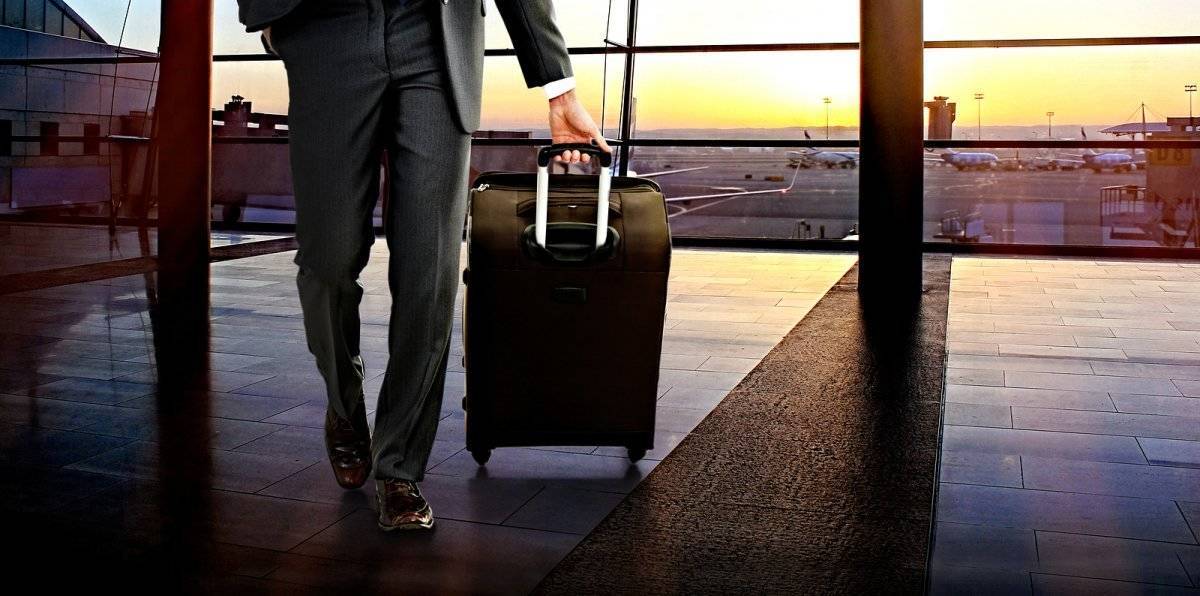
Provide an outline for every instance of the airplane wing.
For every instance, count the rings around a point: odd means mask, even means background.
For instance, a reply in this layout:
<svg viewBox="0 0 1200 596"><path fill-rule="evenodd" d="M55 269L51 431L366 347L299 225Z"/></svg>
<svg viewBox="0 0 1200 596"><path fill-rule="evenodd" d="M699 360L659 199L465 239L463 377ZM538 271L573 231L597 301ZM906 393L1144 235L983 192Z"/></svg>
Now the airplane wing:
<svg viewBox="0 0 1200 596"><path fill-rule="evenodd" d="M939 157L932 157L926 156L925 155L924 160L928 162L947 163L943 158Z"/></svg>
<svg viewBox="0 0 1200 596"><path fill-rule="evenodd" d="M790 191L794 186L800 171L798 168L795 172L791 181L787 187L783 188L749 191L742 189L733 191L702 195L698 195L679 197L670 197L665 199L666 203L706 199L710 199L743 196L749 196L769 194L784 194ZM713 190L725 190L724 188L718 187ZM725 187L728 188L736 188L734 187Z"/></svg>
<svg viewBox="0 0 1200 596"><path fill-rule="evenodd" d="M1081 160L1070 159L1052 158L1051 161L1060 165L1065 164L1080 166L1086 165L1086 162Z"/></svg>

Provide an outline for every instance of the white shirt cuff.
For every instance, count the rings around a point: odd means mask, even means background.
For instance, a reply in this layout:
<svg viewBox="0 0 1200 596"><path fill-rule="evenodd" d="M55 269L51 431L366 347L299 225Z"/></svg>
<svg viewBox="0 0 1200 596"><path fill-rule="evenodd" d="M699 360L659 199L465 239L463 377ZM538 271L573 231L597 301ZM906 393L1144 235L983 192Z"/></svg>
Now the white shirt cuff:
<svg viewBox="0 0 1200 596"><path fill-rule="evenodd" d="M573 75L565 78L549 82L542 87L546 95L547 99L551 99L575 88L575 80Z"/></svg>

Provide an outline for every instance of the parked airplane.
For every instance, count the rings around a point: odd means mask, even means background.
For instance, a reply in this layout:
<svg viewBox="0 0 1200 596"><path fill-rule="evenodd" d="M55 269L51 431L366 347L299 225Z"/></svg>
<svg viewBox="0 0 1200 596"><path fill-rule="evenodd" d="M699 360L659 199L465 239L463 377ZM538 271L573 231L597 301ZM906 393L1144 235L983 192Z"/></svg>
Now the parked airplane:
<svg viewBox="0 0 1200 596"><path fill-rule="evenodd" d="M836 167L852 169L858 167L860 153L856 151L822 151L811 147L804 151L787 151L789 162L788 167L796 169L815 166L823 166L831 169ZM806 139L813 140L806 129L804 135Z"/></svg>
<svg viewBox="0 0 1200 596"><path fill-rule="evenodd" d="M993 153L983 152L958 152L952 149L947 149L937 157L925 157L926 162L946 163L951 165L960 171L975 170L989 170L994 169L1003 162L1011 161L1013 158L1002 159Z"/></svg>
<svg viewBox="0 0 1200 596"><path fill-rule="evenodd" d="M1072 154L1072 157L1078 157L1082 160L1078 166L1090 169L1097 173L1107 169L1117 172L1129 172L1135 169L1144 169L1146 165L1146 160L1143 153L1140 160L1129 154L1116 152L1098 153L1089 148L1082 154ZM1087 140L1086 132L1081 128L1082 139Z"/></svg>
<svg viewBox="0 0 1200 596"><path fill-rule="evenodd" d="M1077 169L1084 164L1081 160L1068 159L1043 155L1027 158L1021 158L1018 150L1017 159L1020 164L1021 168L1028 170L1047 170L1051 171L1064 170L1072 170Z"/></svg>

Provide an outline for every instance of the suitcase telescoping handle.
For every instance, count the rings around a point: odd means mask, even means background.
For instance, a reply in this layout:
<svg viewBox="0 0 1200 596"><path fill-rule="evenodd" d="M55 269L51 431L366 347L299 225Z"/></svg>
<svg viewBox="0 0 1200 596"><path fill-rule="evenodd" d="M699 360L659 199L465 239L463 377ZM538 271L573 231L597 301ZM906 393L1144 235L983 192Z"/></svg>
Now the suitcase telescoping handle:
<svg viewBox="0 0 1200 596"><path fill-rule="evenodd" d="M603 247L607 241L609 200L611 181L612 154L594 145L586 143L560 143L540 148L538 152L535 213L535 238L538 245L544 248L546 244L546 234L549 193L549 176L548 167L552 156L567 150L575 150L592 155L600 160L596 231L595 245L597 249Z"/></svg>

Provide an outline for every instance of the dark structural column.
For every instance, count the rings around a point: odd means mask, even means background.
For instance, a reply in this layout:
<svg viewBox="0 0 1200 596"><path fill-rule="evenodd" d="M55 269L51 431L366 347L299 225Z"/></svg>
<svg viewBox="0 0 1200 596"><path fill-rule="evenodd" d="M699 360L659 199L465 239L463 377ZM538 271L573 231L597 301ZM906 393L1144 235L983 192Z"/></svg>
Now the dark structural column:
<svg viewBox="0 0 1200 596"><path fill-rule="evenodd" d="M158 154L158 273L156 302L151 296L157 371L158 491L155 498L161 528L155 553L162 559L152 572L162 574L163 588L190 587L192 579L207 572L210 548L212 459L209 408L209 246L211 199L211 98L213 0L162 0L160 80L154 117L158 121L154 141Z"/></svg>
<svg viewBox="0 0 1200 596"><path fill-rule="evenodd" d="M922 262L923 130L923 51L922 0L861 0L861 118L859 288L865 302L915 300L921 291Z"/></svg>
<svg viewBox="0 0 1200 596"><path fill-rule="evenodd" d="M211 138L212 120L210 104L212 52L212 0L163 0L162 7L161 76L156 104L159 134L155 140L159 154L158 194L159 198L159 247L162 299L166 299L169 292L197 287L198 282L207 290L209 251L211 175Z"/></svg>

